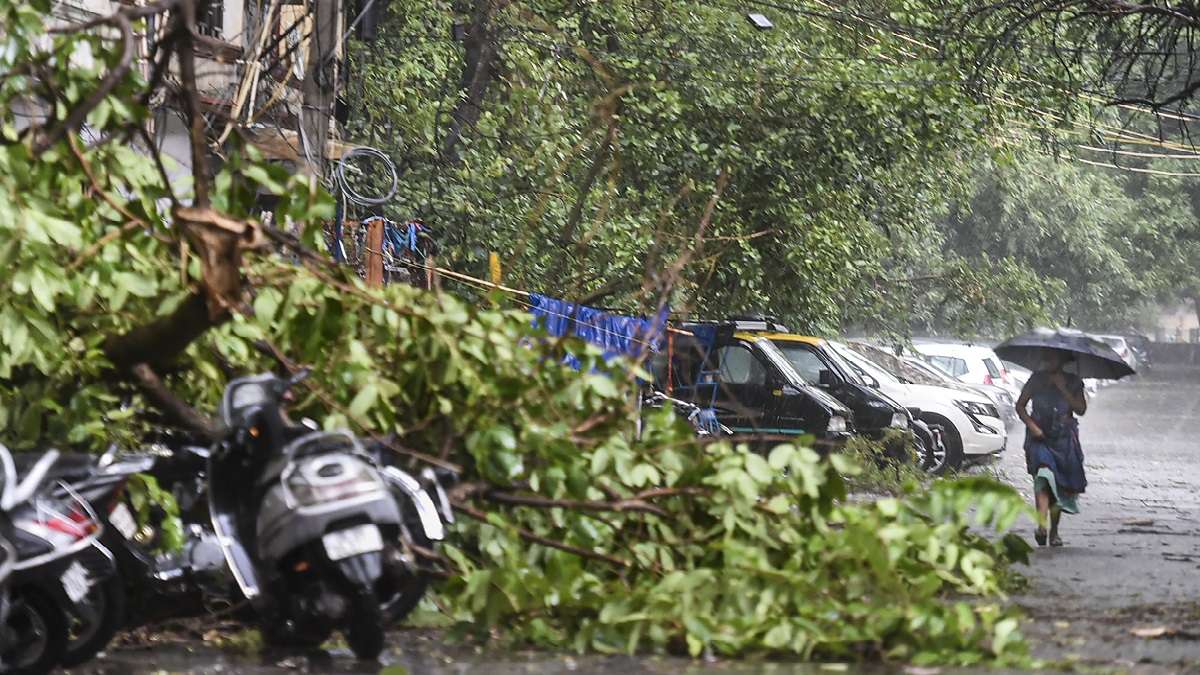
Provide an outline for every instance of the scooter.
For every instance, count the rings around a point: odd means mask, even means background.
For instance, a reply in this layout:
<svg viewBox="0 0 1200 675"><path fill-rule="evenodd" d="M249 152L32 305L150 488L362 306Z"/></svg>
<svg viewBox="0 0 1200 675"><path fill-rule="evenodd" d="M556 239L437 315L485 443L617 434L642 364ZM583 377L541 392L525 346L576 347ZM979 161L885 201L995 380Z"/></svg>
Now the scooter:
<svg viewBox="0 0 1200 675"><path fill-rule="evenodd" d="M3 536L13 544L16 555L5 604L5 628L0 655L7 673L45 673L61 663L71 632L76 627L73 618L83 613L95 586L104 584L115 570L112 554L98 542L102 527L93 509L82 497L68 489L65 496L37 490L59 457L56 451L48 452L27 472L19 484L11 454L5 448L0 456L5 476L5 489L0 504L6 514Z"/></svg>
<svg viewBox="0 0 1200 675"><path fill-rule="evenodd" d="M257 613L266 640L276 645L318 647L335 629L342 631L357 658L374 660L383 649L385 627L412 609L428 582L413 560L444 537L443 525L433 501L416 480L395 467L382 468L352 433L316 431L313 425L294 425L284 412L290 389L308 375L306 370L286 379L269 374L234 379L226 387L220 413L228 432L211 450L208 462L209 502L213 527L239 589Z"/></svg>
<svg viewBox="0 0 1200 675"><path fill-rule="evenodd" d="M73 455L62 458L54 470L54 477L63 482L51 494L59 499L76 494L92 506L102 527L99 543L111 554L114 572L104 577L97 576L87 595L69 608L70 630L60 664L69 667L86 662L106 646L116 632L125 626L159 617L193 614L203 610L200 590L205 580L212 580L214 588L229 579L215 534L195 526L186 529L182 550L168 554L158 553L159 535L166 512L139 524L136 498L127 486L136 474L154 474L158 457L151 454L118 455L113 445L100 458L90 455ZM93 561L92 566L104 567L104 563Z"/></svg>

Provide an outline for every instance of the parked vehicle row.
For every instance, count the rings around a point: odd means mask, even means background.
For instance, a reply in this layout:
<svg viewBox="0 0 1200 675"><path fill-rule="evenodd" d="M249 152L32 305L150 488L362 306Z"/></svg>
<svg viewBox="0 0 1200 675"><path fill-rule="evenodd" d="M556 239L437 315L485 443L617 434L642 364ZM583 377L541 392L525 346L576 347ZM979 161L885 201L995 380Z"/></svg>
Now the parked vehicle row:
<svg viewBox="0 0 1200 675"><path fill-rule="evenodd" d="M225 433L211 448L177 444L134 455L62 456L55 452L14 457L0 445L0 462L4 471L0 510L0 581L3 585L0 672L37 673L84 663L105 647L117 630L165 611L177 614L212 605L244 606L271 645L313 648L339 630L357 657L374 660L384 647L384 631L415 609L429 583L436 546L453 518L443 483L453 477L430 470L415 478L346 431L319 431L312 422L293 423L285 413L290 390L306 373L287 378L268 374L236 379L228 384L220 407ZM166 554L159 550L166 514L153 512L129 484L143 474L176 497L184 526L182 548Z"/></svg>
<svg viewBox="0 0 1200 675"><path fill-rule="evenodd" d="M856 347L834 340L795 334L776 321L761 318L679 324L687 336L675 338L669 354L660 354L654 368L658 389L696 409L688 415L709 414L729 431L761 444L804 436L817 450L836 451L854 434L915 447L925 469L938 474L960 467L967 456L992 454L1004 450L1008 427L996 403L977 389L950 380L897 357L892 365L880 366L874 353L864 344ZM908 451L904 447L888 447L889 452Z"/></svg>

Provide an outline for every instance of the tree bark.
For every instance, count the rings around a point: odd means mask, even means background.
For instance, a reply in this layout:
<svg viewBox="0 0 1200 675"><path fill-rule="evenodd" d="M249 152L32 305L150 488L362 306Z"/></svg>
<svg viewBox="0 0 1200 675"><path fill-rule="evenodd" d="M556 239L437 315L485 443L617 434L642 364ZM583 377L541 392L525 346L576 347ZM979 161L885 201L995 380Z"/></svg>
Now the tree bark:
<svg viewBox="0 0 1200 675"><path fill-rule="evenodd" d="M175 311L148 324L137 327L124 334L108 338L104 344L104 352L117 371L128 372L137 364L147 364L154 368L162 368L168 365L196 339L219 322L212 319L209 313L207 300L201 293L197 292L189 296Z"/></svg>
<svg viewBox="0 0 1200 675"><path fill-rule="evenodd" d="M199 412L170 391L155 371L145 363L140 363L133 366L130 371L132 378L144 394L166 417L169 422L190 433L208 441L215 440L219 433L219 428L215 421Z"/></svg>
<svg viewBox="0 0 1200 675"><path fill-rule="evenodd" d="M456 164L460 158L459 146L465 129L474 126L480 118L484 99L496 75L499 52L499 43L493 24L494 15L506 6L510 0L473 0L470 23L466 28L464 39L465 58L460 87L462 93L451 114L452 122L442 149L442 159L448 164Z"/></svg>
<svg viewBox="0 0 1200 675"><path fill-rule="evenodd" d="M613 144L617 136L617 119L614 114L610 119L605 135L593 156L592 161L585 176L579 185L576 199L560 237L560 243L565 246L573 242L575 235L575 231L581 219L584 206L597 179L606 165Z"/></svg>

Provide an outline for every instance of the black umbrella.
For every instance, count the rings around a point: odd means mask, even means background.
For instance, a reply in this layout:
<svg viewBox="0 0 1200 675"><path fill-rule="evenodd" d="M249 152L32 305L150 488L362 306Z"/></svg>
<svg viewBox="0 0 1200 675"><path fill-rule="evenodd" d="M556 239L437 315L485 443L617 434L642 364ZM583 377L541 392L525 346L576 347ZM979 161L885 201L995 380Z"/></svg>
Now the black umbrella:
<svg viewBox="0 0 1200 675"><path fill-rule="evenodd" d="M1065 353L1068 358L1075 362L1066 368L1082 378L1117 379L1136 373L1109 345L1078 330L1061 328L1056 330L1039 328L1026 334L1011 338L994 348L995 353L1002 358L1034 370L1039 369L1050 351Z"/></svg>

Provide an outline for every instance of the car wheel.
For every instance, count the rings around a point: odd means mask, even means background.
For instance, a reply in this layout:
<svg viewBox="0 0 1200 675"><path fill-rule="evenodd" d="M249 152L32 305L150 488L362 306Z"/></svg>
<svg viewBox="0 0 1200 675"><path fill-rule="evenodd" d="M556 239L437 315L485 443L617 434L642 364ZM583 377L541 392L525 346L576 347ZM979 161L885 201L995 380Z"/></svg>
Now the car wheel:
<svg viewBox="0 0 1200 675"><path fill-rule="evenodd" d="M945 418L937 415L922 415L921 419L929 425L939 427L942 431L942 443L944 447L944 460L937 466L929 470L934 475L942 475L960 470L964 461L963 445L960 434L952 423Z"/></svg>
<svg viewBox="0 0 1200 675"><path fill-rule="evenodd" d="M945 472L946 464L946 451L945 444L942 439L940 427L929 427L931 432L936 431L927 435L921 434L914 435L914 442L921 469L930 475L940 476Z"/></svg>

